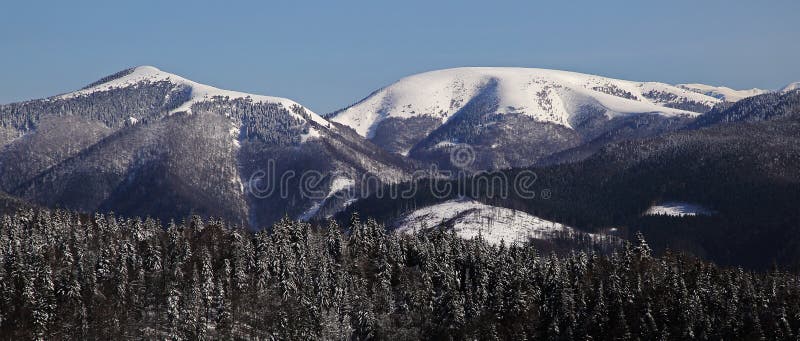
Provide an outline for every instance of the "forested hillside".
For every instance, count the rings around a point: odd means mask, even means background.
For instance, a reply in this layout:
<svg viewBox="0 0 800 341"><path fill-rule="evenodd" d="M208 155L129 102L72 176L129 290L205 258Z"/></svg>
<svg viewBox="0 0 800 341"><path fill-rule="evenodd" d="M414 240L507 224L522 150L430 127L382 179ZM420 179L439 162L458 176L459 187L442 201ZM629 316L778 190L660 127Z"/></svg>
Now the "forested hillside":
<svg viewBox="0 0 800 341"><path fill-rule="evenodd" d="M339 217L345 221L353 211L388 222L411 210L463 196L473 197L487 204L521 210L538 217L590 232L616 228L629 236L640 230L652 240L654 248L660 251L668 247L682 249L723 264L765 268L776 262L790 266L800 267L800 244L796 241L800 231L800 149L800 115L785 114L763 121L715 125L701 129L677 131L655 137L608 144L593 156L583 161L550 166L508 170L451 181L451 188L461 188L444 197L435 194L435 180L422 180L414 184L403 184L400 193L415 185L417 194L411 198L373 197L357 202ZM717 213L710 217L642 217L650 205L664 201L688 202L707 207ZM508 180L513 179L522 172L535 172L536 180L532 187L538 196L531 198L519 195L512 181L506 181L504 186L488 186L498 174ZM770 105L789 107L795 103L796 96L785 95ZM754 102L767 102L770 95L752 97ZM545 199L539 194L545 190L551 195ZM497 197L505 191L508 197Z"/></svg>
<svg viewBox="0 0 800 341"><path fill-rule="evenodd" d="M359 191L360 179L368 174L382 182L391 182L406 175L412 166L399 156L389 154L349 130L331 124L308 109L289 99L243 93L215 88L146 65L110 75L80 90L57 96L0 106L0 190L32 203L53 208L64 208L88 213L113 211L124 216L149 216L167 220L192 215L221 218L257 229L268 226L286 214L294 218L326 217L338 211L352 198L333 194L342 190ZM299 177L307 171L321 175L313 190L323 194L313 198L302 193ZM265 196L252 190L279 187L280 174L297 174L279 195Z"/></svg>
<svg viewBox="0 0 800 341"><path fill-rule="evenodd" d="M690 127L700 127L722 123L741 122L745 121L750 122L763 121L781 117L796 115L800 114L800 91L794 90L770 93L757 96L750 97L735 103L726 103L718 106L698 118Z"/></svg>
<svg viewBox="0 0 800 341"><path fill-rule="evenodd" d="M383 227L371 221L361 223L356 217L345 230L333 224L323 228L283 219L268 232L251 233L222 223L191 218L186 223L163 226L153 220L119 219L111 215L77 215L61 211L25 211L13 216L4 216L0 225L0 335L9 339L427 339L583 339L604 340L633 339L751 339L794 340L800 333L800 277L777 269L760 273L724 268L673 253L656 258L642 239L607 256L578 250L563 256L539 253L533 246L492 246L480 240L465 240L444 232L419 235L386 234Z"/></svg>

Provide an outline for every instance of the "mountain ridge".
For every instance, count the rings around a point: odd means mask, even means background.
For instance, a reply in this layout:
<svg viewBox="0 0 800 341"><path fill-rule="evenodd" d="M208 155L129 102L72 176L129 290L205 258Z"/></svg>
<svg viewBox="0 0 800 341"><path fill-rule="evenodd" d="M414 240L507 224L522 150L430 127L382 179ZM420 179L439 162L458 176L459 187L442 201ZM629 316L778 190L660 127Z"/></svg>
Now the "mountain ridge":
<svg viewBox="0 0 800 341"><path fill-rule="evenodd" d="M376 91L353 105L326 115L329 121L350 127L357 133L390 152L400 154L424 163L437 163L444 168L466 169L448 162L454 148L474 150L475 163L467 167L469 171L528 166L555 153L597 141L612 141L633 137L647 136L678 129L724 100L664 83L629 81L567 71L530 68L480 67L466 67L431 71L409 76Z"/></svg>
<svg viewBox="0 0 800 341"><path fill-rule="evenodd" d="M564 86L557 83L567 83L583 95L590 89L610 109L618 108L620 112L648 112L661 111L665 114L689 114L697 112L661 106L653 106L648 104L659 103L659 99L641 99L639 107L623 108L612 100L622 97L627 100L632 100L630 90L637 88L651 90L667 87L691 100L701 101L705 104L717 104L719 99L658 82L634 82L593 75L567 71L532 68L492 67L462 67L425 72L405 77L372 93L355 104L327 115L333 121L354 127L362 136L370 137L370 125L377 123L369 120L352 122L360 118L348 113L352 111L363 114L366 110L358 108L366 104L383 116L370 118L378 121L390 117L407 117L423 115L438 115L444 121L450 118L465 101L490 79L498 79L501 87L506 86L501 97L514 97L500 104L500 111L508 111L510 106L521 111L528 109L543 109L548 105L534 103L521 92L533 94L538 90L546 89L547 85L554 87ZM442 97L432 99L433 103L415 104L410 102L420 100L420 95L414 92L423 92L431 97ZM564 117L554 117L549 121L569 126L569 119ZM615 86L611 89L599 87L607 83ZM450 101L460 102L447 106L440 103ZM516 86L528 86L528 88L513 89ZM444 93L449 89L453 89L452 94ZM586 88L590 85L599 88L594 89ZM540 83L538 87L530 83ZM397 109L401 112L389 112ZM425 111L417 113L416 109ZM541 115L537 118L548 118Z"/></svg>
<svg viewBox="0 0 800 341"><path fill-rule="evenodd" d="M141 66L114 73L73 92L36 100L0 106L0 125L5 136L0 154L1 188L11 194L41 205L74 209L82 212L111 211L130 216L153 216L163 220L179 219L192 214L219 217L255 228L267 226L284 215L307 219L328 216L348 204L348 198L333 198L331 191L343 191L342 183L360 185L356 180L369 173L379 174L379 181L393 181L404 176L410 169L403 159L389 154L340 126L331 123L293 100L220 89L200 83L148 66ZM278 185L278 179L257 175L271 167L270 160L276 164L275 175L292 172L298 176L286 185L291 191L263 199L253 192L253 186ZM324 199L310 198L301 192L300 176L308 171L324 176L314 189L329 193Z"/></svg>
<svg viewBox="0 0 800 341"><path fill-rule="evenodd" d="M143 65L124 70L103 78L86 86L79 90L53 97L59 99L67 99L115 89L136 86L144 82L152 83L162 81L167 81L179 86L189 87L191 91L191 98L179 107L171 111L171 113L179 111L191 111L191 106L196 103L211 100L218 97L225 97L231 99L250 99L254 102L266 102L279 103L288 108L296 105L302 106L297 102L288 98L255 94L223 89L197 82L169 72L163 71L155 66ZM321 116L303 106L306 112L313 119L318 123L327 123Z"/></svg>

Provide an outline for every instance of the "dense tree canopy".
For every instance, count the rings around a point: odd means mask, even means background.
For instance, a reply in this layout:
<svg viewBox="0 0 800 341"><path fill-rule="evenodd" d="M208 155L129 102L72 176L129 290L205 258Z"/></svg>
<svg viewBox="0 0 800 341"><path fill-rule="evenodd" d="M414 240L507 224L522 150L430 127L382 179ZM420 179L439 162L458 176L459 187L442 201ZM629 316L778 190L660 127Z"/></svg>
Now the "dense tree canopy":
<svg viewBox="0 0 800 341"><path fill-rule="evenodd" d="M284 219L267 231L252 233L214 221L192 218L181 224L170 223L165 227L155 220L120 219L110 215L83 216L61 211L41 210L3 217L0 226L0 335L10 338L71 339L232 339L255 338L298 339L595 339L795 339L800 331L800 276L776 270L760 273L720 267L672 253L656 259L643 239L607 255L578 251L562 255L538 253L534 246L491 246L480 240L464 240L448 233L436 232L411 236L387 234L381 225L355 217L345 230L333 223L324 228Z"/></svg>

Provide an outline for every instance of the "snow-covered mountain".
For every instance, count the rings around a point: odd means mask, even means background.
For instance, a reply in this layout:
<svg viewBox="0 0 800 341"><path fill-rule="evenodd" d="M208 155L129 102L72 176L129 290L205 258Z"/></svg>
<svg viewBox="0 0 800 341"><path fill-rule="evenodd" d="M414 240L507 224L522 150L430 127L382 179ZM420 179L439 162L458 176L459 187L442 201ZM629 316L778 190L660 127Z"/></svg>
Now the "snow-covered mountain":
<svg viewBox="0 0 800 341"><path fill-rule="evenodd" d="M333 194L358 187L362 176L369 173L386 182L401 180L409 170L402 158L388 154L351 131L337 127L301 105L289 99L222 90L147 66L117 72L77 91L49 98L0 106L0 124L5 142L0 154L0 184L2 190L43 205L69 208L84 211L113 211L121 214L180 219L190 214L221 217L255 227L263 227L285 215L309 219L329 215L348 204L350 197ZM280 185L281 176L290 173L296 176L286 179L285 190L266 191ZM322 179L301 178L307 171L312 171ZM301 180L314 185L301 192Z"/></svg>
<svg viewBox="0 0 800 341"><path fill-rule="evenodd" d="M491 244L498 244L502 241L508 244L524 243L531 239L550 239L558 237L572 237L581 232L562 224L542 219L524 212L501 207L487 205L474 200L466 199L456 199L417 209L404 215L394 223L396 233L413 233L424 230L438 228L451 229L460 237L468 240L479 236ZM587 234L592 238L598 235Z"/></svg>
<svg viewBox="0 0 800 341"><path fill-rule="evenodd" d="M735 90L728 87L693 83L694 84L677 84L678 87L713 97L730 102L736 102L745 98L770 92L769 90L754 88L746 90Z"/></svg>
<svg viewBox="0 0 800 341"><path fill-rule="evenodd" d="M721 99L667 84L654 82L635 82L564 71L528 68L470 67L434 71L410 76L377 91L352 106L327 115L330 120L353 128L356 132L392 152L409 155L414 158L437 161L436 150L455 145L468 145L477 151L477 168L486 167L523 166L558 151L574 147L586 142L633 126L646 134L671 129L711 109Z"/></svg>
<svg viewBox="0 0 800 341"><path fill-rule="evenodd" d="M330 120L352 127L361 135L369 138L373 138L378 124L389 118L407 118L423 116L430 116L438 119L443 123L447 121L487 87L496 87L497 107L495 113L523 113L543 122L550 122L571 127L582 105L600 105L610 117L627 114L654 112L668 116L684 115L695 116L701 112L696 107L709 108L721 100L716 98L666 84L653 82L634 82L564 71L529 68L467 67L433 71L406 77L372 94L354 105L333 114Z"/></svg>
<svg viewBox="0 0 800 341"><path fill-rule="evenodd" d="M800 89L800 81L796 82L795 82L788 84L779 91L783 93Z"/></svg>
<svg viewBox="0 0 800 341"><path fill-rule="evenodd" d="M82 89L55 97L55 99L65 100L119 89L140 87L160 82L167 82L179 88L188 89L190 96L181 103L181 105L171 110L170 113L186 111L190 112L193 105L200 102L208 102L224 98L229 100L246 99L255 103L274 103L286 108L290 108L301 104L286 98L258 95L222 89L192 81L177 75L162 71L152 66L140 66L125 70L105 78ZM326 120L304 107L308 117L321 125L329 125Z"/></svg>

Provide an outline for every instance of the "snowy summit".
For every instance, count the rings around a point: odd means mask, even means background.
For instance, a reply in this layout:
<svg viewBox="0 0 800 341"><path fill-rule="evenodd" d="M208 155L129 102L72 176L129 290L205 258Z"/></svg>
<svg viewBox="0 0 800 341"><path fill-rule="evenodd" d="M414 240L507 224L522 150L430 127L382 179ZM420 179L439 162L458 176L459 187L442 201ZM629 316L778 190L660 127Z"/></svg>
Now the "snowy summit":
<svg viewBox="0 0 800 341"><path fill-rule="evenodd" d="M656 113L668 116L684 115L694 117L702 112L690 110L691 106L701 107L707 110L723 100L680 87L658 82L636 82L565 71L531 68L493 67L464 67L427 72L410 76L375 92L358 103L330 115L331 120L351 127L361 135L371 139L377 124L388 118L409 118L417 116L432 116L444 123L487 89L491 88L498 105L496 113L523 113L543 122L550 122L569 127L583 106L589 105L602 108L608 117L641 113Z"/></svg>
<svg viewBox="0 0 800 341"><path fill-rule="evenodd" d="M190 87L192 98L171 112L190 112L192 104L200 102L213 100L214 98L243 99L249 98L254 102L277 103L286 108L302 105L294 101L286 98L251 94L242 92L221 89L193 81L171 73L166 72L152 66L141 66L125 70L105 78L83 89L55 97L58 99L68 99L116 89L140 86L141 85L166 81L178 86ZM320 116L305 108L306 113L316 122L327 126L327 122Z"/></svg>

